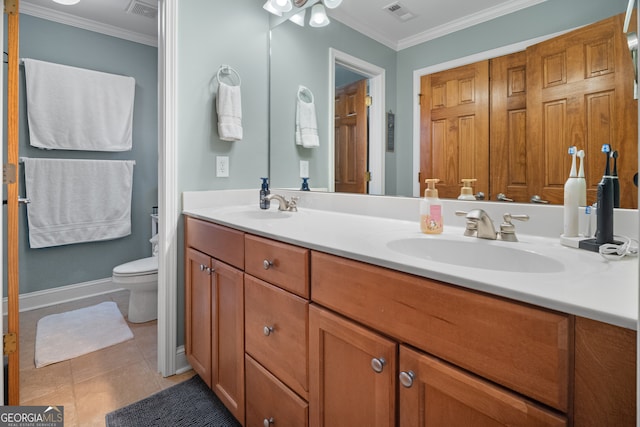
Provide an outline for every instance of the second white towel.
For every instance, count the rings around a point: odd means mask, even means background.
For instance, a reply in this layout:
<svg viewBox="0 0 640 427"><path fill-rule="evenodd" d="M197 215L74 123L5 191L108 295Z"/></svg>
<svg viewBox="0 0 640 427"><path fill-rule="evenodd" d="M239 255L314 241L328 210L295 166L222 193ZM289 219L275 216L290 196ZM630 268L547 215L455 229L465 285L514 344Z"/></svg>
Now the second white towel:
<svg viewBox="0 0 640 427"><path fill-rule="evenodd" d="M297 145L301 145L306 148L319 147L319 137L318 133L316 112L313 94L309 89L303 86L299 86L296 102L295 133L295 140Z"/></svg>
<svg viewBox="0 0 640 427"><path fill-rule="evenodd" d="M26 196L32 200L27 209L30 248L38 248L93 241L115 239L131 234L131 204L134 161L124 161L24 158Z"/></svg>

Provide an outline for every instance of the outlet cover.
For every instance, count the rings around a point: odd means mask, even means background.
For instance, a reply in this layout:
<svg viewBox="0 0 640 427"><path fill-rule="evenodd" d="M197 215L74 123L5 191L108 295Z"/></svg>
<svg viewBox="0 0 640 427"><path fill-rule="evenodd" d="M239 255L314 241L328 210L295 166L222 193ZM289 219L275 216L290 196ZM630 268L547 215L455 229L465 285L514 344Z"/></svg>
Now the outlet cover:
<svg viewBox="0 0 640 427"><path fill-rule="evenodd" d="M300 177L303 178L308 178L309 176L309 162L307 161L301 160L300 163Z"/></svg>
<svg viewBox="0 0 640 427"><path fill-rule="evenodd" d="M229 157L227 156L216 156L216 177L229 177Z"/></svg>

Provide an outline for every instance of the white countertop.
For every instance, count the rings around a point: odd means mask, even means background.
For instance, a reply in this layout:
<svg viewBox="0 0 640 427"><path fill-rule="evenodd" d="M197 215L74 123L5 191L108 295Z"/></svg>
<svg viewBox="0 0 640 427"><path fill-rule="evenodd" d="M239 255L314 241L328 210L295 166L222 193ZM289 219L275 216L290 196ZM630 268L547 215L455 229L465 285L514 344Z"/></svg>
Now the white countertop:
<svg viewBox="0 0 640 427"><path fill-rule="evenodd" d="M626 257L618 261L606 261L597 253L562 246L556 238L524 233L543 229L548 232L549 226L541 227L542 222L555 221L558 210L548 206L544 211L537 206L510 204L510 213L529 213L532 219L522 224L515 222L519 242L493 241L463 236L465 219L454 217L451 210L481 206L488 210L505 209L504 205L475 202L471 205L451 202L445 203L445 227L442 235L425 235L420 232L418 221L418 199L363 196L376 200L371 201L360 196L326 195L302 192L276 191L280 194L300 196L298 212L277 212L277 202L273 201L268 212L258 209L258 190L190 192L183 195L183 213L258 235L324 252L437 280L632 329L637 329L638 309L638 257ZM490 245L538 254L559 262L561 267L552 272L534 272L506 271L466 266L433 261L420 254L408 255L390 248L388 243L403 239L425 239L437 246L437 239L475 245L479 252L491 250ZM637 222L637 211L631 211L624 222ZM489 212L498 229L501 218ZM523 227L538 219L538 226ZM630 230L633 238L637 238L637 228ZM369 206L354 209L363 203ZM358 211L365 208L366 214Z"/></svg>

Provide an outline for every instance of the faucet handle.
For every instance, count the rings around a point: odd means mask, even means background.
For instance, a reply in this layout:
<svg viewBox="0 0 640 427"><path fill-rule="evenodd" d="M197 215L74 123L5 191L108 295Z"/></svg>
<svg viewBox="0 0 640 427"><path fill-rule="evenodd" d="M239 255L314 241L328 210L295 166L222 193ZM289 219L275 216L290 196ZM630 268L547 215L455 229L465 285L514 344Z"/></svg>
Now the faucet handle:
<svg viewBox="0 0 640 427"><path fill-rule="evenodd" d="M525 214L514 214L506 213L502 216L504 221L500 227L500 236L503 241L517 242L518 240L515 234L515 227L511 221L514 220L527 221L531 218Z"/></svg>
<svg viewBox="0 0 640 427"><path fill-rule="evenodd" d="M299 199L300 198L296 196L292 196L288 202L287 205L287 210L296 212L297 210L297 203Z"/></svg>
<svg viewBox="0 0 640 427"><path fill-rule="evenodd" d="M503 193L499 193L497 196L497 200L502 201L509 202L513 202L514 200L510 198L509 198Z"/></svg>

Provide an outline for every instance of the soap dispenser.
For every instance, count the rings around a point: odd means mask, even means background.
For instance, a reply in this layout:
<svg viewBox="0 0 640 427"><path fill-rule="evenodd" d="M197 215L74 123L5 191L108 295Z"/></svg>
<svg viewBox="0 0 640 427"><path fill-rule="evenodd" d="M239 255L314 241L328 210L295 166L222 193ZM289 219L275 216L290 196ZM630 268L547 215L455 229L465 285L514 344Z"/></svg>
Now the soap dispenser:
<svg viewBox="0 0 640 427"><path fill-rule="evenodd" d="M303 176L302 181L301 191L310 191L309 185L308 182L309 177L304 177Z"/></svg>
<svg viewBox="0 0 640 427"><path fill-rule="evenodd" d="M460 195L458 196L458 200L476 200L476 198L473 193L472 183L477 181L477 179L462 179L463 186L462 186Z"/></svg>
<svg viewBox="0 0 640 427"><path fill-rule="evenodd" d="M270 200L266 198L270 193L268 181L268 178L264 177L260 179L262 179L262 183L260 191L260 208L265 210L270 208Z"/></svg>
<svg viewBox="0 0 640 427"><path fill-rule="evenodd" d="M427 188L425 190L424 197L421 201L420 208L420 225L422 233L431 234L440 234L443 230L442 204L438 196L438 191L435 187L435 184L439 182L439 179L426 179Z"/></svg>
<svg viewBox="0 0 640 427"><path fill-rule="evenodd" d="M578 217L579 194L580 186L576 171L576 156L577 152L575 146L571 146L568 152L572 157L572 161L570 175L564 186L564 216L563 237L578 237L578 231L579 215Z"/></svg>

